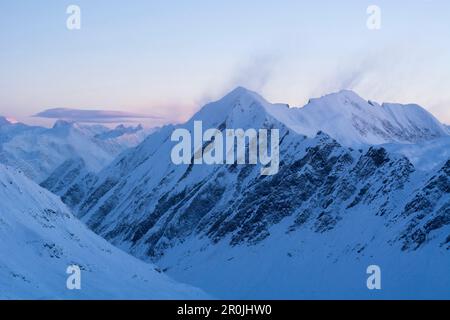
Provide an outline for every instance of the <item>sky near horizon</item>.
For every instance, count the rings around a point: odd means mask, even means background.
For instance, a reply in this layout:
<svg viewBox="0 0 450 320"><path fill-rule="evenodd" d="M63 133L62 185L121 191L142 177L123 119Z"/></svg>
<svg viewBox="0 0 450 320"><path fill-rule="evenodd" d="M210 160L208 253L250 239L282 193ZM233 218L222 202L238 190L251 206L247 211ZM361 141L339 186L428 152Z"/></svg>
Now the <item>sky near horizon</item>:
<svg viewBox="0 0 450 320"><path fill-rule="evenodd" d="M70 0L10 1L0 0L0 114L26 122L42 124L46 121L29 116L50 108L103 109L150 115L167 122L177 122L185 120L208 101L217 99L238 85L258 92L271 102L284 102L294 106L302 106L311 98L343 89L354 90L364 98L381 102L418 103L430 111L441 121L450 125L450 0L371 0L324 1L274 0L226 0L155 1L149 0ZM69 30L66 26L68 5L78 5L81 10L81 30ZM381 30L369 30L366 24L369 15L366 11L369 5L377 5L381 10Z"/></svg>

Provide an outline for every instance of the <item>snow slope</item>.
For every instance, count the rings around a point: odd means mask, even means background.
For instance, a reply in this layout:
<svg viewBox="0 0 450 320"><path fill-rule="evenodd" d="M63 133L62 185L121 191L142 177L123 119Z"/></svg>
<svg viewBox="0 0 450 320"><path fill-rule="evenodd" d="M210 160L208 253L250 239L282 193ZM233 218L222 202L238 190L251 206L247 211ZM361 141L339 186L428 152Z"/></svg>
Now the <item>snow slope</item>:
<svg viewBox="0 0 450 320"><path fill-rule="evenodd" d="M45 179L59 166L67 160L75 158L82 158L89 172L97 172L110 162L121 152L140 143L148 133L141 128L135 128L131 131L116 132L105 127L97 125L88 126L64 121L57 121L53 128L34 127L21 124L4 123L0 128L0 163L21 169L26 175L39 183ZM95 137L109 134L111 132L117 133L108 139L101 139Z"/></svg>
<svg viewBox="0 0 450 320"><path fill-rule="evenodd" d="M71 214L65 205L54 195L37 185L15 169L0 165L0 299L178 299L204 298L208 297L199 290L186 285L179 284L157 271L153 265L142 262L117 249L89 230ZM81 267L81 290L69 291L66 287L66 267L76 264Z"/></svg>
<svg viewBox="0 0 450 320"><path fill-rule="evenodd" d="M77 193L82 195L73 206L79 216L92 229L116 245L140 258L157 262L177 279L198 286L219 297L236 298L450 298L450 278L448 272L450 265L450 182L449 159L419 171L409 159L386 148L364 145L359 151L343 145L322 131L309 138L299 133L303 128L295 125L292 111L284 106L271 104L254 92L239 87L220 100L206 105L186 123L177 127L167 126L151 135L137 147L126 151L95 176L91 184L81 184ZM280 172L274 176L260 177L260 165L174 165L169 158L174 143L169 138L175 128L182 127L192 131L194 120L202 120L204 128L276 128L280 130ZM414 123L408 135L392 135L391 138L435 141L441 134L439 124L427 118L428 114L411 107L426 119L400 111L395 107L372 106L380 119L388 112L397 115L390 122ZM385 290L375 293L366 289L366 269L369 264L380 264L385 275ZM346 99L358 100L352 93L342 92L330 100ZM369 130L373 142L389 141ZM349 108L358 108L348 101Z"/></svg>

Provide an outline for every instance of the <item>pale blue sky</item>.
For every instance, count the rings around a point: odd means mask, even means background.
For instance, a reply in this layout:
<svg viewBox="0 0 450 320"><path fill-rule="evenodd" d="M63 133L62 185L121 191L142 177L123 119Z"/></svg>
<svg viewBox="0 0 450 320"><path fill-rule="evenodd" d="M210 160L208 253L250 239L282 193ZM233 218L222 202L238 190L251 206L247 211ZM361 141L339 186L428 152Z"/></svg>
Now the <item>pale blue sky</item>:
<svg viewBox="0 0 450 320"><path fill-rule="evenodd" d="M258 91L271 101L301 106L311 97L342 89L352 89L365 98L378 101L413 102L421 104L445 122L450 123L450 2L445 0L381 1L350 0L346 1L254 0L189 0L182 1L116 0L66 0L14 1L0 0L0 114L28 121L28 116L50 107L92 108L144 113L165 117L168 122L184 120L206 101L217 98L239 84ZM71 4L80 5L82 14L82 26L80 31L69 31L66 27L66 7ZM372 32L366 28L366 8L373 3L382 9L382 30Z"/></svg>

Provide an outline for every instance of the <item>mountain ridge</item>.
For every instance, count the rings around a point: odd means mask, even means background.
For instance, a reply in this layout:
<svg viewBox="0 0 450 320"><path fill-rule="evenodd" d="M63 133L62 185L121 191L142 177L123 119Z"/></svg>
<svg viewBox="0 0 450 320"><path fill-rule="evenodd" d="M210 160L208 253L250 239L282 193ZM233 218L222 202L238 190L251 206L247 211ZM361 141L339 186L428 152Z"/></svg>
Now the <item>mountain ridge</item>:
<svg viewBox="0 0 450 320"><path fill-rule="evenodd" d="M352 91L343 90L336 93L329 94L318 98L310 99L309 103L302 107L289 108L289 112L276 110L272 113L284 123L300 133L312 136L319 130L325 132L346 146L356 147L366 144L377 145L385 143L415 143L449 135L448 132L440 122L430 113L423 108L415 104L409 104L405 105L388 103L379 104L372 101L366 101Z"/></svg>

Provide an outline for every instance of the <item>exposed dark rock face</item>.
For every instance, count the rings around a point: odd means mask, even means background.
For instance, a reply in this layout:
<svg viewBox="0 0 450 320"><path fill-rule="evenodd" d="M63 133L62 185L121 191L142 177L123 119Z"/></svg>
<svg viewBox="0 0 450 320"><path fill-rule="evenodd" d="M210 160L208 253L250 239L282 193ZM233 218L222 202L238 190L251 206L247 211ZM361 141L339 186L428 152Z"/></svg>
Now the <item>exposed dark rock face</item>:
<svg viewBox="0 0 450 320"><path fill-rule="evenodd" d="M411 163L403 157L389 155L384 148L370 148L363 153L343 147L323 133L319 133L314 140L306 140L284 128L280 147L282 160L279 173L273 176L259 176L259 166L235 165L217 166L209 169L209 173L197 178L203 167L188 165L180 172L171 171L165 175L151 189L147 188L152 177L144 178L127 193L126 180L106 179L90 189L90 193L80 207L80 216L86 216L89 227L113 242L129 242L132 248L146 248L147 255L156 259L164 254L165 250L191 236L208 237L214 244L227 238L231 246L244 244L253 245L268 237L272 227L289 217L291 222L286 233L305 227L319 233L329 232L343 219L349 210L372 210L375 215L390 216L399 208L395 195L402 194L415 170ZM442 213L428 224L428 231L446 224L446 211L442 209ZM104 224L111 212L129 217L114 224ZM441 189L446 187L441 177L431 184ZM417 231L412 238L420 242L424 235ZM418 211L409 203L405 208L411 207L412 212ZM426 201L419 206L426 207Z"/></svg>
<svg viewBox="0 0 450 320"><path fill-rule="evenodd" d="M412 200L406 204L401 216L405 218L408 217L410 221L405 231L402 233L401 238L403 241L403 250L417 249L425 243L431 238L434 231L450 224L450 159L437 173L430 178L424 187L416 192Z"/></svg>
<svg viewBox="0 0 450 320"><path fill-rule="evenodd" d="M55 170L46 180L41 183L41 186L58 195L60 195L64 203L68 205L69 207L74 208L87 196L89 186L94 183L96 178L95 175L87 170L84 160L80 158L74 158L66 161Z"/></svg>

